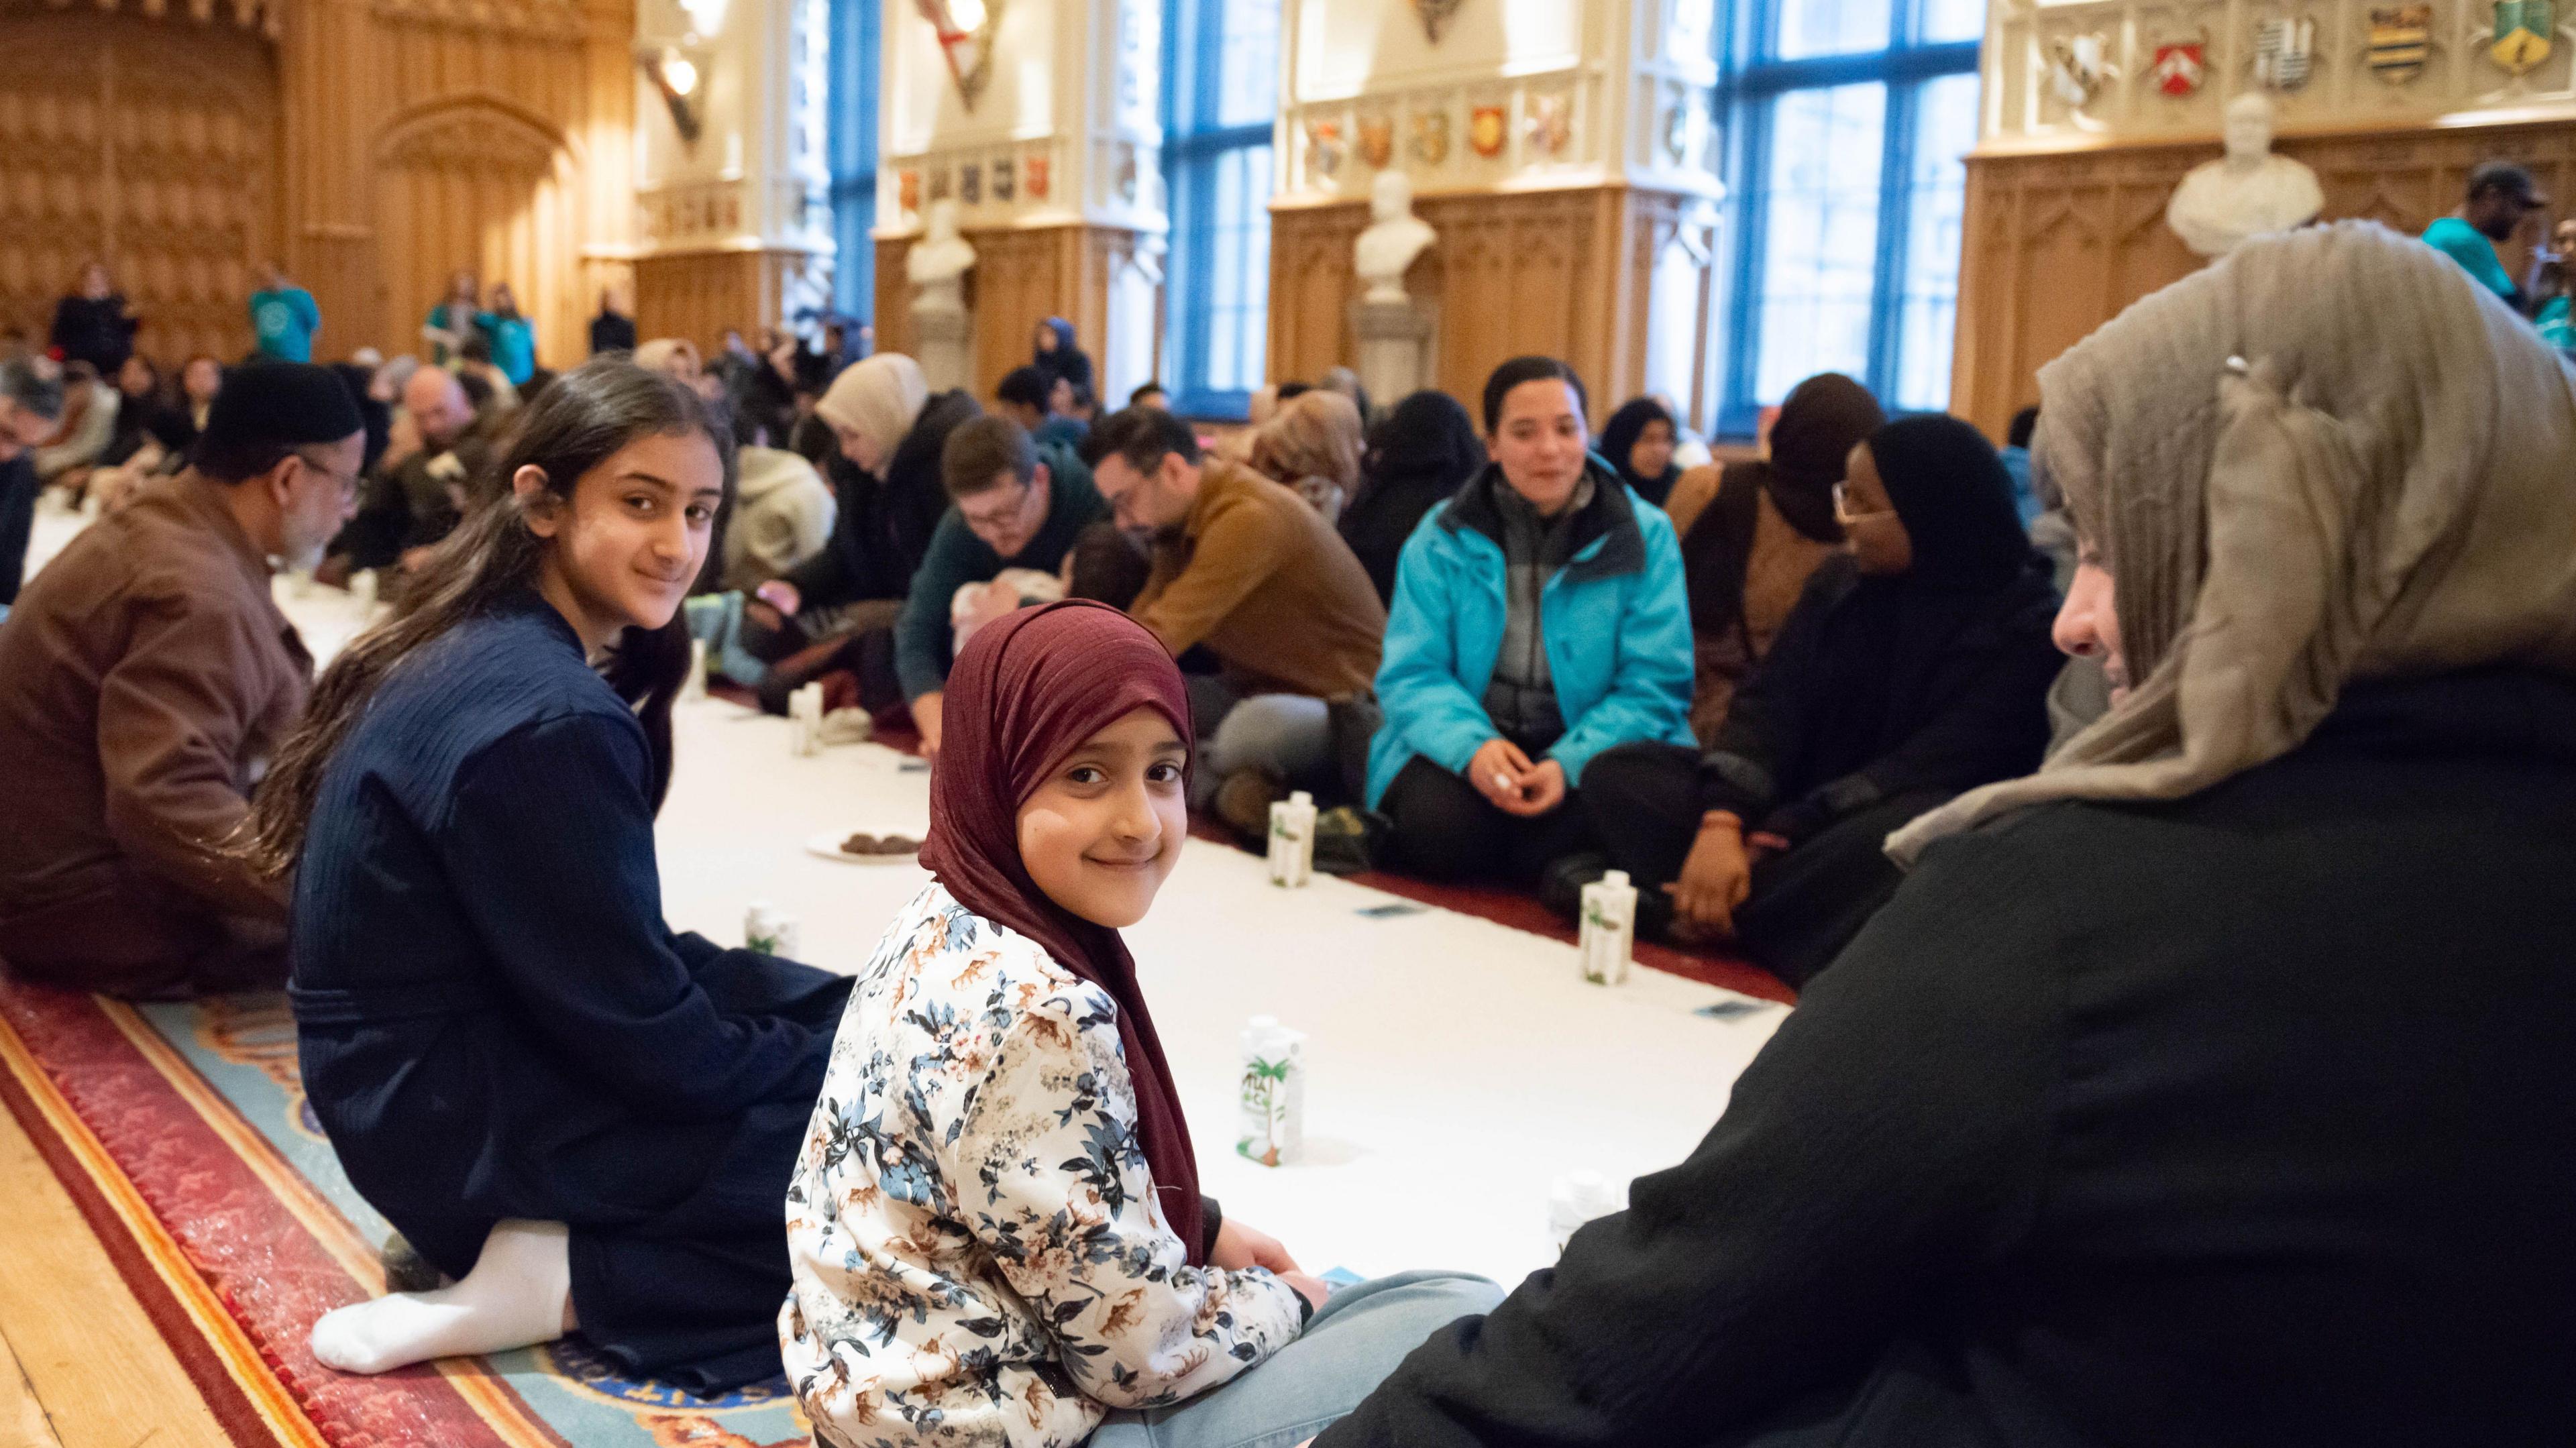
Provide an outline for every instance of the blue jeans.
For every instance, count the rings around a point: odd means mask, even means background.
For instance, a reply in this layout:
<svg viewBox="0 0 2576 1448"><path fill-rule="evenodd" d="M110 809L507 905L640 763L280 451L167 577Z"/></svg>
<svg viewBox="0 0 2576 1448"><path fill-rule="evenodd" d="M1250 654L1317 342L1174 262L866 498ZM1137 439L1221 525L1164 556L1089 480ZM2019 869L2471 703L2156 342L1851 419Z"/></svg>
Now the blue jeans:
<svg viewBox="0 0 2576 1448"><path fill-rule="evenodd" d="M1088 1441L1089 1448L1294 1448L1348 1414L1433 1332L1461 1317L1489 1313L1503 1298L1502 1288L1484 1278L1447 1272L1418 1271L1377 1279L1337 1291L1309 1322L1297 1340L1227 1384L1188 1401L1162 1409L1112 1412Z"/></svg>

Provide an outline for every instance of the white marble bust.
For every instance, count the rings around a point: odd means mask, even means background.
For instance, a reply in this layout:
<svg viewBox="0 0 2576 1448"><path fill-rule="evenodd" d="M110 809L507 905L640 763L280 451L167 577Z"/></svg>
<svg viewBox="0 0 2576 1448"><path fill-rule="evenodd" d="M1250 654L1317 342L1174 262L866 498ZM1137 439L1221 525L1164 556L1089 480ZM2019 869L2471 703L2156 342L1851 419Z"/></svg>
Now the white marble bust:
<svg viewBox="0 0 2576 1448"><path fill-rule="evenodd" d="M2219 257L2253 236L2291 229L2314 220L2325 200L2313 170L2297 160L2270 154L2274 118L2270 101L2257 91L2233 99L2225 109L2225 156L2192 169L2177 187L2167 207L2167 224L2195 253Z"/></svg>
<svg viewBox="0 0 2576 1448"><path fill-rule="evenodd" d="M943 199L930 205L923 236L909 249L906 259L907 278L918 288L914 311L963 313L962 278L978 259L975 249L959 234L956 203Z"/></svg>
<svg viewBox="0 0 2576 1448"><path fill-rule="evenodd" d="M1372 224L1357 237L1354 254L1355 270L1364 287L1363 302L1374 304L1403 304L1408 300L1403 277L1412 263L1435 239L1434 229L1411 212L1412 190L1408 176L1400 170L1388 170L1377 175L1372 187Z"/></svg>

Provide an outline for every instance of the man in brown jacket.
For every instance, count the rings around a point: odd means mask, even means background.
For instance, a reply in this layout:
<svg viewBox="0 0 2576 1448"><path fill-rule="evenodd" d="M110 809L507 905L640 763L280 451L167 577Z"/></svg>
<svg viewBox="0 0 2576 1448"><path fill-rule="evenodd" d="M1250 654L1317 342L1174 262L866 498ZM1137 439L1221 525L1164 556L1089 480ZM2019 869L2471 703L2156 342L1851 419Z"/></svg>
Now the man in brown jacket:
<svg viewBox="0 0 2576 1448"><path fill-rule="evenodd" d="M1189 427L1159 407L1131 407L1097 423L1081 451L1120 526L1153 536L1153 569L1130 611L1177 657L1200 645L1220 663L1219 673L1189 678L1194 727L1201 744L1197 804L1211 805L1238 830L1267 835L1268 805L1292 788L1338 794L1329 705L1364 695L1373 683L1388 619L1366 571L1334 529L1296 493L1234 462L1204 458Z"/></svg>
<svg viewBox="0 0 2576 1448"><path fill-rule="evenodd" d="M270 752L301 712L311 681L312 659L271 598L272 559L310 565L352 511L363 446L362 419L342 382L322 367L271 362L242 369L226 382L186 472L148 485L128 507L87 527L21 594L0 641L0 899L0 959L19 978L148 999L274 985L282 982L286 893L223 852Z"/></svg>

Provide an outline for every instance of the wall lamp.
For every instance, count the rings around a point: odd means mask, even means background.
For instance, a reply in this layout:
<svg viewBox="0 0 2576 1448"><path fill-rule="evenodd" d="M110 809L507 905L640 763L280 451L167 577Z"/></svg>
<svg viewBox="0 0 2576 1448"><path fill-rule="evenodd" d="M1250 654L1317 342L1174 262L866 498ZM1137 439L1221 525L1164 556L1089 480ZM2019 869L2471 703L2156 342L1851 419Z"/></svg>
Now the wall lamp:
<svg viewBox="0 0 2576 1448"><path fill-rule="evenodd" d="M639 49L637 57L641 69L661 95L683 140L694 144L702 128L702 94L705 82L705 56L694 47L666 45Z"/></svg>

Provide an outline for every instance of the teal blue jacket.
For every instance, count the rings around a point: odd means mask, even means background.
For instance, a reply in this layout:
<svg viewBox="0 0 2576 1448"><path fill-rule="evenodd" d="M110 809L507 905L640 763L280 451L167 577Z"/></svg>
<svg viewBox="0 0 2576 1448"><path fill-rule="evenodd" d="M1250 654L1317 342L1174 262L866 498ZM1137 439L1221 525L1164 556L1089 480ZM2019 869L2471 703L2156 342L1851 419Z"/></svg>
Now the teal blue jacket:
<svg viewBox="0 0 2576 1448"><path fill-rule="evenodd" d="M1575 787L1592 757L1615 745L1650 740L1688 746L1695 744L1688 720L1694 677L1693 641L1678 542L1666 514L1634 496L1597 458L1590 463L1595 495L1578 521L1571 560L1545 583L1541 596L1541 634L1566 732L1548 751ZM1366 798L1375 808L1405 764L1418 755L1451 772L1462 772L1477 749L1499 734L1481 703L1499 655L1506 619L1507 591L1501 517L1492 490L1507 485L1490 463L1454 496L1425 517L1401 551L1376 693L1385 719L1371 743Z"/></svg>

